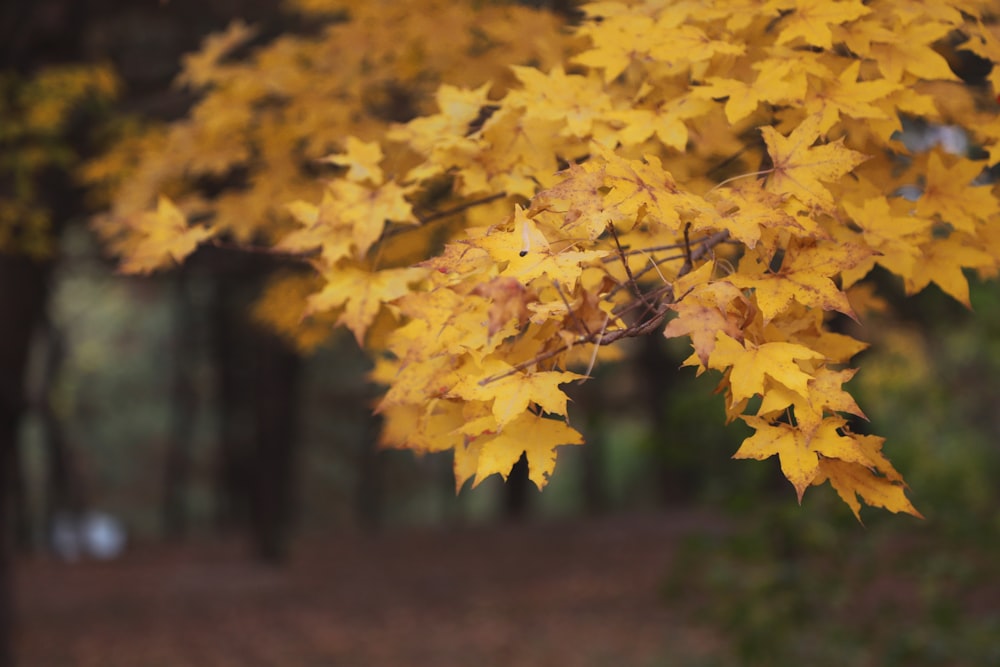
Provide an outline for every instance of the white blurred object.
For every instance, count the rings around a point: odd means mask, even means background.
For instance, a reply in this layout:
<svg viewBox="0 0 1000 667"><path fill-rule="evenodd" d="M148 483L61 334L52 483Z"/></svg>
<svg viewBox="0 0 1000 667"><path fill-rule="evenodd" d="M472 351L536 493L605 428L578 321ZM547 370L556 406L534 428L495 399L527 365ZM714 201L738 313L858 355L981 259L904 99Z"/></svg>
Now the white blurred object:
<svg viewBox="0 0 1000 667"><path fill-rule="evenodd" d="M120 521L107 513L92 511L79 515L63 512L56 514L51 525L50 541L53 551L64 560L72 562L84 557L90 557L101 560L110 560L119 556L124 549L126 542L126 535L124 527Z"/></svg>
<svg viewBox="0 0 1000 667"><path fill-rule="evenodd" d="M971 147L971 140L965 129L959 126L931 124L926 126L911 127L903 132L902 139L907 148L914 152L925 152L937 147L951 154L963 155L968 153Z"/></svg>

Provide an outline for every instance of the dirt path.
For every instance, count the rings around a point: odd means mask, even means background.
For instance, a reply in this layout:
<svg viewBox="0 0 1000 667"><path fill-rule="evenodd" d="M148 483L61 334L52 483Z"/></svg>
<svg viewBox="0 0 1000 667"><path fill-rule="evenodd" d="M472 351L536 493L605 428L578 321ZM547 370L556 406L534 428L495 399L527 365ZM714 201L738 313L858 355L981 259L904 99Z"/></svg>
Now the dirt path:
<svg viewBox="0 0 1000 667"><path fill-rule="evenodd" d="M657 593L674 551L684 536L704 530L705 519L686 514L398 532L375 536L350 535L337 539L306 539L299 542L290 568L278 570L253 565L233 544L135 549L117 563L64 564L40 560L21 562L17 579L20 611L19 646L23 667L321 667L332 666L373 667L542 667L644 667L688 662L717 645L717 639L687 623L682 613L667 606Z"/></svg>

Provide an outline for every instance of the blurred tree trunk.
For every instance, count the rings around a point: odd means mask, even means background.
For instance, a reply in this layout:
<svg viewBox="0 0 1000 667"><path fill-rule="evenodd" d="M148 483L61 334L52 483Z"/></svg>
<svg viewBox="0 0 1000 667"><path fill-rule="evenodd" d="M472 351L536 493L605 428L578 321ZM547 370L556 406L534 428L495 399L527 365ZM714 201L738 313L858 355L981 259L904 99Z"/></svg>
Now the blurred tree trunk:
<svg viewBox="0 0 1000 667"><path fill-rule="evenodd" d="M257 359L254 375L252 402L256 419L255 448L251 470L252 478L250 506L253 536L257 556L266 562L279 563L286 559L293 519L294 473L297 449L297 419L301 362L300 357L275 335L255 327L251 332L251 347Z"/></svg>
<svg viewBox="0 0 1000 667"><path fill-rule="evenodd" d="M174 357L171 396L171 427L164 464L162 519L164 536L168 539L179 539L185 537L188 531L188 509L186 505L186 496L190 481L194 427L198 406L196 371L198 340L194 311L195 305L191 298L185 272L179 271L172 276L174 291L173 343Z"/></svg>
<svg viewBox="0 0 1000 667"><path fill-rule="evenodd" d="M377 442L378 438L378 423L374 417L368 416L365 420L358 466L359 474L355 498L357 518L363 529L374 531L381 527L383 515L383 481L381 461ZM370 414L371 408L365 404L357 407L364 412L358 414Z"/></svg>
<svg viewBox="0 0 1000 667"><path fill-rule="evenodd" d="M248 528L255 555L266 562L279 563L286 555L294 507L294 472L297 450L298 405L301 358L279 337L249 319L250 306L264 278L274 266L254 258L223 258L218 270L213 318L214 362L217 368L220 436L217 464L217 493L220 524L227 526L237 523Z"/></svg>
<svg viewBox="0 0 1000 667"><path fill-rule="evenodd" d="M678 364L667 354L663 338L655 335L642 337L639 353L636 357L636 364L655 443L654 456L660 496L664 504L675 504L691 500L697 488L698 480L693 478L691 469L684 465L681 457L671 450L671 433L673 429L667 410L670 394L676 383Z"/></svg>
<svg viewBox="0 0 1000 667"><path fill-rule="evenodd" d="M78 518L86 508L86 495L82 477L74 454L65 436L61 419L53 405L52 394L58 374L65 360L65 343L61 332L47 319L44 330L45 347L41 385L36 398L37 408L42 427L48 464L44 525L51 528L56 516L63 512Z"/></svg>
<svg viewBox="0 0 1000 667"><path fill-rule="evenodd" d="M248 475L246 469L250 436L250 415L245 412L246 402L244 395L252 379L246 374L246 368L235 355L232 347L240 332L233 328L239 306L234 304L234 286L223 276L218 279L214 287L211 324L212 360L217 379L216 394L218 414L218 445L215 464L215 477L216 527L223 531L245 523L247 516Z"/></svg>
<svg viewBox="0 0 1000 667"><path fill-rule="evenodd" d="M27 406L25 391L27 365L32 334L44 311L48 272L46 266L19 256L0 255L0 355L0 667L9 667L14 664L12 642L13 604L11 562L11 519L13 515L13 483L18 457L15 450L18 446L18 433L21 419Z"/></svg>
<svg viewBox="0 0 1000 667"><path fill-rule="evenodd" d="M567 387L573 408L572 416L575 424L577 419L582 420L586 444L581 451L581 485L582 501L587 512L593 515L600 514L608 509L609 497L606 479L607 454L601 421L606 413L613 410L612 406L623 398L609 395L608 391L614 392L613 384L596 380L589 380L581 383L575 383Z"/></svg>

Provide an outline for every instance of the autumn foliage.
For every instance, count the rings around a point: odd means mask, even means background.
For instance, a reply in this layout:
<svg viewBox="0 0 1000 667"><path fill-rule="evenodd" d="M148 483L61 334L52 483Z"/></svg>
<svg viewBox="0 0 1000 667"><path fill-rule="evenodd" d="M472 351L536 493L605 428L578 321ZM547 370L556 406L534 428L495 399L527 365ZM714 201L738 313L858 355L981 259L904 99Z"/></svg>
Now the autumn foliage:
<svg viewBox="0 0 1000 667"><path fill-rule="evenodd" d="M999 69L971 84L958 78L947 60L965 53L987 63L1000 62L1000 47L984 0L681 0L667 3L602 1L584 5L581 23L562 35L551 16L505 6L481 10L432 2L403 16L388 3L299 3L311 11L348 12L320 38L283 38L235 63L224 58L251 30L238 24L187 60L183 81L206 91L188 118L133 142L135 169L122 183L115 210L98 224L127 271L142 273L179 263L200 243L241 243L308 263L316 274L315 288L297 314L304 324L321 317L347 328L376 361L372 379L387 388L375 409L384 417L383 446L453 452L456 485L508 472L526 451L532 480L541 488L555 468L558 447L584 441L570 421L563 385L586 380L594 366L623 353L616 344L643 334L690 338L693 350L685 365L720 374L729 420L741 419L754 430L734 456L760 460L775 457L800 498L809 486L829 482L857 516L861 502L920 516L905 496L906 484L882 452L883 439L851 429L865 415L843 385L856 374L849 361L866 345L843 332L842 322L862 322L877 300L865 281L876 266L899 277L910 295L932 284L968 306L967 269L989 277L1000 267L1000 213L996 187L983 174L1000 159ZM902 123L961 128L973 148L961 154L938 145L918 151ZM412 90L412 118L402 123L373 113L372 91ZM204 175L236 177L240 185L208 199L191 181ZM444 21L449 35L448 60L436 50Z"/></svg>

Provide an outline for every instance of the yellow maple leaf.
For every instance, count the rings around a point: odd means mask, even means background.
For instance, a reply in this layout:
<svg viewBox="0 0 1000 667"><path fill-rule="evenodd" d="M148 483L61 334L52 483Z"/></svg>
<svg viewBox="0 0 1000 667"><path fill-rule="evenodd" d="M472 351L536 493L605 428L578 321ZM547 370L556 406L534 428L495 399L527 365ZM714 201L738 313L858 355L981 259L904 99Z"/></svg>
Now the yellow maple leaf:
<svg viewBox="0 0 1000 667"><path fill-rule="evenodd" d="M381 146L378 142L365 142L353 136L349 136L346 140L344 153L330 155L320 159L320 161L350 167L345 178L357 182L370 181L372 185L378 186L383 183L384 177L380 164L384 156Z"/></svg>
<svg viewBox="0 0 1000 667"><path fill-rule="evenodd" d="M777 271L770 271L768 266L758 257L748 255L740 265L741 270L728 278L740 288L753 289L756 302L766 323L791 307L793 302L830 311L837 311L856 319L855 315L846 296L837 286L833 280L840 272L854 267L870 257L873 253L872 249L859 245L824 243L787 248L781 266Z"/></svg>
<svg viewBox="0 0 1000 667"><path fill-rule="evenodd" d="M691 223L691 230L722 229L728 230L732 238L753 249L761 239L763 231L783 229L795 235L808 235L809 231L802 222L782 209L783 197L763 189L763 184L757 180L736 183L713 191L706 197L715 203L715 210L695 216Z"/></svg>
<svg viewBox="0 0 1000 667"><path fill-rule="evenodd" d="M503 430L532 404L539 406L546 413L565 416L568 397L558 386L585 377L571 372L549 371L525 372L516 370L509 364L498 359L487 359L478 371L467 366L462 374L463 379L451 390L451 394L467 400L492 401L492 412L498 430Z"/></svg>
<svg viewBox="0 0 1000 667"><path fill-rule="evenodd" d="M933 221L905 211L911 204L898 199L891 201L883 195L866 199L860 207L846 201L842 203L844 209L862 230L866 244L880 254L844 271L844 285L851 285L868 273L872 265L877 263L896 274L905 278L910 276L921 255L920 245L925 242Z"/></svg>
<svg viewBox="0 0 1000 667"><path fill-rule="evenodd" d="M963 268L986 268L996 266L998 260L979 247L968 238L956 232L945 238L935 239L923 245L921 260L915 264L911 274L904 280L907 294L914 294L925 288L930 282L934 282L945 292L970 309L968 281L963 272Z"/></svg>
<svg viewBox="0 0 1000 667"><path fill-rule="evenodd" d="M488 230L485 235L466 241L468 245L486 250L500 268L500 275L517 279L525 285L544 275L563 284L574 285L587 264L604 257L608 252L595 250L582 251L570 250L555 251L545 235L519 205L516 205L511 229L496 228Z"/></svg>
<svg viewBox="0 0 1000 667"><path fill-rule="evenodd" d="M470 293L461 293L449 288L439 287L428 291L412 292L401 297L395 306L409 321L394 331L388 342L388 349L400 359L418 359L428 356L428 340L434 341L433 353L457 357L468 352L477 361L492 352L501 340L515 331L516 320L509 324L495 335L491 335L488 329L489 313L492 305L487 298Z"/></svg>
<svg viewBox="0 0 1000 667"><path fill-rule="evenodd" d="M795 9L786 15L781 23L782 27L777 39L777 44L784 44L800 38L808 45L829 49L833 47L831 25L837 25L854 20L872 11L859 0L795 0Z"/></svg>
<svg viewBox="0 0 1000 667"><path fill-rule="evenodd" d="M590 67L603 69L604 75L604 82L609 83L618 77L635 59L644 57L652 47L655 39L654 22L651 17L639 15L603 16L598 30L585 23L580 32L590 38L593 44L591 48L573 57L574 62ZM588 3L586 11L596 17L597 3Z"/></svg>
<svg viewBox="0 0 1000 667"><path fill-rule="evenodd" d="M828 78L824 87L811 91L806 97L804 108L808 114L815 114L821 118L817 128L822 135L835 125L842 115L854 119L881 120L890 119L890 113L875 103L883 100L904 86L889 79L859 80L861 61L853 61L836 79Z"/></svg>
<svg viewBox="0 0 1000 667"><path fill-rule="evenodd" d="M532 206L528 214L546 212L558 215L561 219L558 226L568 235L581 236L589 240L596 239L606 232L608 225L620 220L622 216L605 208L601 191L605 186L605 169L595 161L587 161L581 165L576 163L560 173L561 180L551 187L539 192L532 201Z"/></svg>
<svg viewBox="0 0 1000 667"><path fill-rule="evenodd" d="M413 215L411 205L406 199L409 189L390 181L374 188L346 180L335 180L328 185L329 197L325 199L322 208L323 219L327 226L351 231L352 244L358 257L363 257L384 232L387 223L419 224L419 220ZM338 249L340 245L340 235L334 234Z"/></svg>
<svg viewBox="0 0 1000 667"><path fill-rule="evenodd" d="M808 383L813 376L803 371L795 360L822 360L822 354L802 345L784 342L767 342L757 346L748 340L742 343L721 331L716 335L716 344L709 358L708 368L723 370L731 367L729 379L733 404L753 396L765 394L767 377L804 397L808 396Z"/></svg>
<svg viewBox="0 0 1000 667"><path fill-rule="evenodd" d="M540 489L544 487L555 467L557 446L582 444L583 440L578 432L562 421L544 418L529 412L522 412L499 433L476 438L468 446L455 448L455 465L456 487L460 488L470 476L475 475L474 485L478 485L484 479L493 474L500 474L505 480L522 453L527 453L530 480Z"/></svg>
<svg viewBox="0 0 1000 667"><path fill-rule="evenodd" d="M829 480L839 496L852 510L856 517L860 522L860 506L858 495L868 505L882 507L895 513L902 512L910 514L918 518L924 518L905 496L905 485L888 477L876 475L869 467L862 464L834 459L821 459L817 473L812 480L812 484L820 484Z"/></svg>
<svg viewBox="0 0 1000 667"><path fill-rule="evenodd" d="M491 302L488 318L487 330L490 335L495 334L514 318L519 326L524 324L529 316L529 304L538 301L538 297L535 293L524 286L519 280L509 277L497 277L486 283L481 283L472 290L472 294L484 297Z"/></svg>
<svg viewBox="0 0 1000 667"><path fill-rule="evenodd" d="M844 147L843 138L831 143L813 146L820 135L821 116L813 115L808 117L785 138L772 127L762 127L761 131L773 164L767 178L767 190L793 196L806 206L825 211L832 210L834 203L832 195L822 182L833 182L867 159L865 155Z"/></svg>
<svg viewBox="0 0 1000 667"><path fill-rule="evenodd" d="M891 81L902 81L904 72L908 72L923 79L933 79L957 81L959 77L952 71L947 60L932 46L955 29L955 25L944 22L928 21L909 23L901 27L896 25L893 30L880 34L871 46L867 53L875 62L884 76Z"/></svg>
<svg viewBox="0 0 1000 667"><path fill-rule="evenodd" d="M311 296L308 301L307 314L343 307L344 311L337 322L344 324L354 335L359 345L363 345L365 333L384 304L409 293L411 284L426 277L428 269L415 267L411 268L389 269L373 272L351 266L345 266L325 274L326 284L320 292Z"/></svg>
<svg viewBox="0 0 1000 667"><path fill-rule="evenodd" d="M514 103L525 108L525 119L558 120L565 124L559 134L580 138L588 138L594 128L594 123L612 108L611 101L597 76L584 76L577 74L566 74L561 66L556 67L546 74L532 67L512 66L513 71L523 85L523 89L510 95Z"/></svg>
<svg viewBox="0 0 1000 667"><path fill-rule="evenodd" d="M749 68L757 74L737 78L732 74L707 77L704 85L692 89L692 94L699 97L726 98L724 109L729 123L735 124L752 114L762 101L781 106L801 106L809 88L809 74L823 81L831 76L829 69L819 59L817 54L784 47L775 46L768 50L769 56L751 63Z"/></svg>
<svg viewBox="0 0 1000 667"><path fill-rule="evenodd" d="M664 337L690 336L695 351L702 365L707 367L709 358L715 349L717 332L722 332L732 339L742 342L743 336L742 328L752 316L752 306L739 288L726 281L718 281L695 287L679 301L669 306L679 315L667 324L663 332Z"/></svg>
<svg viewBox="0 0 1000 667"><path fill-rule="evenodd" d="M467 416L464 405L458 402L434 399L418 404L399 404L386 407L378 412L383 417L383 426L379 439L379 446L383 448L411 449L418 452L440 452L461 446L463 439L457 429L466 422Z"/></svg>
<svg viewBox="0 0 1000 667"><path fill-rule="evenodd" d="M922 517L905 496L906 487L898 473L881 452L882 438L842 433L843 421L835 418L826 420L810 438L799 429L786 423L771 423L764 419L744 416L743 420L755 430L755 434L745 440L733 458L763 460L775 455L779 457L782 472L795 488L800 502L807 487L829 481L841 498L850 506L856 517L860 520L858 496L867 504Z"/></svg>
<svg viewBox="0 0 1000 667"><path fill-rule="evenodd" d="M133 226L141 238L125 251L120 269L123 273L134 274L144 274L181 262L197 248L198 244L215 235L213 231L202 225L189 225L184 214L169 198L161 195L158 200L157 209L140 215Z"/></svg>
<svg viewBox="0 0 1000 667"><path fill-rule="evenodd" d="M937 216L957 229L970 233L975 233L977 226L996 213L1000 212L1000 203L989 186L974 186L973 181L984 171L985 163L961 158L949 157L947 163L939 150L934 150L928 158L925 186L917 202L916 213L922 216Z"/></svg>
<svg viewBox="0 0 1000 667"><path fill-rule="evenodd" d="M781 385L772 385L764 395L757 413L758 416L781 413L792 406L796 426L802 431L807 441L811 440L825 420L830 414L843 412L867 419L851 395L842 389L842 384L850 380L856 372L856 368L836 371L820 367L809 381L807 395L803 396ZM834 455L824 450L824 455Z"/></svg>
<svg viewBox="0 0 1000 667"><path fill-rule="evenodd" d="M223 31L209 35L202 42L201 49L197 52L185 55L182 60L182 71L178 78L178 83L194 87L203 87L213 82L220 74L219 63L226 55L256 35L257 29L248 25L240 20L235 20Z"/></svg>
<svg viewBox="0 0 1000 667"><path fill-rule="evenodd" d="M756 432L744 441L732 458L762 460L778 455L782 472L795 488L800 504L805 490L814 480L819 471L819 458L816 451L810 448L802 431L788 424L781 423L772 424L765 420L754 417L742 417Z"/></svg>
<svg viewBox="0 0 1000 667"><path fill-rule="evenodd" d="M297 200L287 204L286 209L301 226L281 238L275 245L276 249L293 253L307 254L318 250L326 266L333 267L342 259L351 256L354 243L353 227L341 224L335 216L339 207L332 192L327 188L319 206L303 200Z"/></svg>
<svg viewBox="0 0 1000 667"><path fill-rule="evenodd" d="M663 168L661 160L653 155L645 155L642 161L623 158L612 152L596 146L595 150L605 162L606 184L612 187L604 199L605 207L626 218L647 220L678 232L681 226L681 215L689 210L705 207L704 200L700 202L680 187L672 175Z"/></svg>

